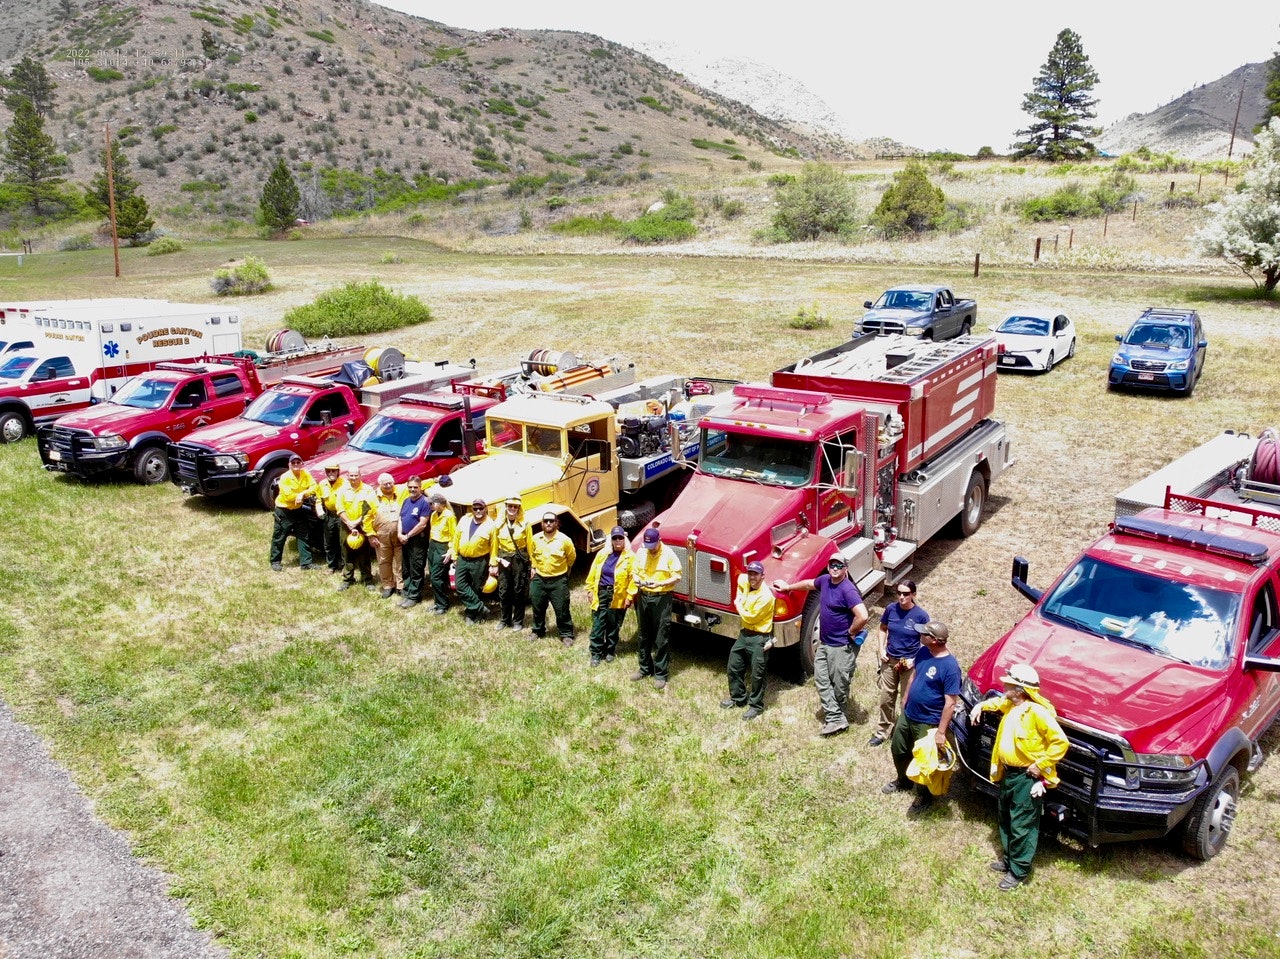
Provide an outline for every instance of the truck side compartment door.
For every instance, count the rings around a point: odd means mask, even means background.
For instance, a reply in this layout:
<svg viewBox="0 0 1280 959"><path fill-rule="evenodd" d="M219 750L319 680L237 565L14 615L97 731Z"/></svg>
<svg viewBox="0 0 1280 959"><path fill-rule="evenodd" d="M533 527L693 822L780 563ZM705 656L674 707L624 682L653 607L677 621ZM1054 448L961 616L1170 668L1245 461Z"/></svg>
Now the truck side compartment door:
<svg viewBox="0 0 1280 959"><path fill-rule="evenodd" d="M335 390L321 395L312 401L304 415L302 425L313 431L314 455L333 451L344 445L354 430L356 419L343 392Z"/></svg>

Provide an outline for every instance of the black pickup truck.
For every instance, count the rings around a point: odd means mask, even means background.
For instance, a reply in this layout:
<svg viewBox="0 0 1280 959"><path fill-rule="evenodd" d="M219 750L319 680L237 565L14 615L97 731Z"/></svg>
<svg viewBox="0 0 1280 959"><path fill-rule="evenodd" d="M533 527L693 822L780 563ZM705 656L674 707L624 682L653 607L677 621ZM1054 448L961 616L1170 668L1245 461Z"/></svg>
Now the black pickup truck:
<svg viewBox="0 0 1280 959"><path fill-rule="evenodd" d="M956 298L949 287L935 285L906 285L888 290L873 303L867 300L863 305L868 311L857 324L854 333L901 334L939 341L970 333L977 321L977 305L975 300Z"/></svg>

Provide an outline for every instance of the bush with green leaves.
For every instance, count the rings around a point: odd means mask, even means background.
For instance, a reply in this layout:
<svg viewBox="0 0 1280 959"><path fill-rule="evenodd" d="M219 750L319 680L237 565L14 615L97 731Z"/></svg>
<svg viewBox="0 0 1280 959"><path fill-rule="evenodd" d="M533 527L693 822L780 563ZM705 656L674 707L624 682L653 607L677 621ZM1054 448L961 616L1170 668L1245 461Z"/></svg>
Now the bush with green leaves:
<svg viewBox="0 0 1280 959"><path fill-rule="evenodd" d="M552 224L547 228L552 232L566 235L583 237L613 234L621 230L623 223L611 214L607 213L593 215L572 217L559 223Z"/></svg>
<svg viewBox="0 0 1280 959"><path fill-rule="evenodd" d="M84 233L71 236L60 242L58 249L63 252L84 251L95 249L96 245L91 234Z"/></svg>
<svg viewBox="0 0 1280 959"><path fill-rule="evenodd" d="M1025 219L1036 222L1099 216L1120 211L1136 188L1135 178L1117 167L1109 171L1098 185L1087 191L1079 181L1071 181L1048 196L1029 199L1022 204L1021 214Z"/></svg>
<svg viewBox="0 0 1280 959"><path fill-rule="evenodd" d="M660 208L650 210L634 220L623 223L619 232L624 240L635 243L649 245L687 240L696 235L697 229L692 221L697 209L690 198L669 193Z"/></svg>
<svg viewBox="0 0 1280 959"><path fill-rule="evenodd" d="M856 227L856 199L852 182L839 169L824 163L807 163L796 179L779 187L776 195L777 209L773 218L773 230L782 241L798 241L815 240L825 236L842 236L850 234Z"/></svg>
<svg viewBox="0 0 1280 959"><path fill-rule="evenodd" d="M170 254L182 251L184 247L183 243L175 237L169 236L162 236L151 243L146 251L149 256L156 256Z"/></svg>
<svg viewBox="0 0 1280 959"><path fill-rule="evenodd" d="M313 303L291 309L284 315L283 324L309 337L370 335L403 328L427 322L431 319L430 309L416 296L400 294L383 286L376 279L363 282L352 281L339 288L322 293Z"/></svg>
<svg viewBox="0 0 1280 959"><path fill-rule="evenodd" d="M899 236L911 233L922 233L938 228L946 209L946 201L942 190L930 181L926 168L920 161L912 160L900 171L894 175L892 182L883 195L872 216L872 222L888 236Z"/></svg>
<svg viewBox="0 0 1280 959"><path fill-rule="evenodd" d="M243 262L234 267L219 269L210 282L213 290L217 295L226 296L251 295L268 291L272 286L269 274L262 259L252 256L246 256Z"/></svg>
<svg viewBox="0 0 1280 959"><path fill-rule="evenodd" d="M831 326L830 320L821 313L819 306L816 302L809 308L801 307L789 321L788 326L793 329L808 331L826 329Z"/></svg>

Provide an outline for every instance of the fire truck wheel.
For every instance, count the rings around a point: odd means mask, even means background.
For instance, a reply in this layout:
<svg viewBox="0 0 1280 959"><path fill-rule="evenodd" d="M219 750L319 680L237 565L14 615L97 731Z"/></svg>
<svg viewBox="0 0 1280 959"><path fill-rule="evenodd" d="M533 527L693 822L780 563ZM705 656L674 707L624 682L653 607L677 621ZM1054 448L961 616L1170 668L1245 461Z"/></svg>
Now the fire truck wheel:
<svg viewBox="0 0 1280 959"><path fill-rule="evenodd" d="M0 441L7 443L14 443L20 441L26 434L26 425L22 416L14 412L7 412L0 415Z"/></svg>
<svg viewBox="0 0 1280 959"><path fill-rule="evenodd" d="M279 478L287 471L283 466L276 466L265 471L259 484L257 494L259 505L270 512L274 508L275 500L278 493Z"/></svg>
<svg viewBox="0 0 1280 959"><path fill-rule="evenodd" d="M819 641L819 605L817 592L811 591L804 608L801 623L800 641L796 645L800 671L800 681L803 685L813 676L817 649Z"/></svg>
<svg viewBox="0 0 1280 959"><path fill-rule="evenodd" d="M987 491L986 478L979 472L975 470L971 476L963 500L961 511L957 518L961 537L969 537L978 530L982 523Z"/></svg>
<svg viewBox="0 0 1280 959"><path fill-rule="evenodd" d="M1236 814L1239 796L1239 774L1234 765L1227 765L1200 797L1182 825L1180 835L1183 851L1199 860L1210 860L1224 848Z"/></svg>
<svg viewBox="0 0 1280 959"><path fill-rule="evenodd" d="M135 478L139 483L146 485L154 485L164 481L168 478L168 464L165 452L157 447L147 447L140 451L135 460L133 470Z"/></svg>

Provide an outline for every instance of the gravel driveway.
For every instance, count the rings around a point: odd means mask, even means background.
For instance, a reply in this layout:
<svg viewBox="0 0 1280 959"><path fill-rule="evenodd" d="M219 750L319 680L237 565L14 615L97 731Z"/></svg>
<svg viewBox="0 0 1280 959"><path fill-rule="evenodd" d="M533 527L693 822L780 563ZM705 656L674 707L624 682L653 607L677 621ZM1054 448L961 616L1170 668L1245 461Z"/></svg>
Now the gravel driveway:
<svg viewBox="0 0 1280 959"><path fill-rule="evenodd" d="M227 951L213 944L209 935L195 930L183 906L168 896L165 876L135 859L126 840L95 817L86 799L29 728L17 722L8 706L0 701L0 959L225 959Z"/></svg>

